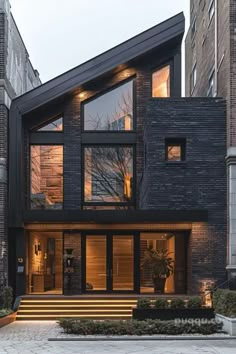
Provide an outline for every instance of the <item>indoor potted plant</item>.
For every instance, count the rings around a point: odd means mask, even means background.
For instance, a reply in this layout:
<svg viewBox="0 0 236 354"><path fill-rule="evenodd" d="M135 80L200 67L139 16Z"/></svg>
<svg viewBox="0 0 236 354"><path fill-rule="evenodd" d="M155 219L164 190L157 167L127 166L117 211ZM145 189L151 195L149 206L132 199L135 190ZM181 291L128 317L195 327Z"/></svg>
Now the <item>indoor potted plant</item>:
<svg viewBox="0 0 236 354"><path fill-rule="evenodd" d="M153 283L154 287L154 293L164 293L165 283L167 278L172 274L173 274L174 268L174 260L171 256L170 258L170 253L165 249L158 249L156 250L151 247L149 247L149 248L145 250L142 265L143 268L147 267L151 270Z"/></svg>

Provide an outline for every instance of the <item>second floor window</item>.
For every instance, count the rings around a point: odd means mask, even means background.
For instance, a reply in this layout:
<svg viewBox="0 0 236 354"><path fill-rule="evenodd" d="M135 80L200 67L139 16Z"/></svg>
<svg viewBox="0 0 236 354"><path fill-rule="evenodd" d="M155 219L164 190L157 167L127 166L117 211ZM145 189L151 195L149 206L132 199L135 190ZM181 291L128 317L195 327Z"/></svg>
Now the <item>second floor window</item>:
<svg viewBox="0 0 236 354"><path fill-rule="evenodd" d="M63 146L57 145L30 145L30 155L31 195L31 209L50 209L54 210L63 208Z"/></svg>
<svg viewBox="0 0 236 354"><path fill-rule="evenodd" d="M133 80L131 80L97 97L92 99L88 102L83 104L84 120L84 131L129 131L133 130Z"/></svg>
<svg viewBox="0 0 236 354"><path fill-rule="evenodd" d="M133 148L130 146L105 146L89 146L84 148L84 203L100 203L102 204L107 203L130 203L133 197Z"/></svg>

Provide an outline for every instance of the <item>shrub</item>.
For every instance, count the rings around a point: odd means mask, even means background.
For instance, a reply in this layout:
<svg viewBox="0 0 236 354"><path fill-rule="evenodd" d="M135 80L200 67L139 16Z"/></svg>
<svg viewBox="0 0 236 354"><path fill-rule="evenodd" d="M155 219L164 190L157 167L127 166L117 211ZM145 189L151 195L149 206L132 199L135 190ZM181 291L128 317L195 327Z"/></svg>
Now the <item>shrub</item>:
<svg viewBox="0 0 236 354"><path fill-rule="evenodd" d="M200 297L196 296L189 298L187 305L187 308L197 309L202 308L202 299Z"/></svg>
<svg viewBox="0 0 236 354"><path fill-rule="evenodd" d="M154 307L158 309L164 309L168 307L168 301L165 299L161 298L157 298L154 303Z"/></svg>
<svg viewBox="0 0 236 354"><path fill-rule="evenodd" d="M151 308L151 300L146 298L140 298L139 300L138 298L137 304L137 308L142 308L146 309Z"/></svg>
<svg viewBox="0 0 236 354"><path fill-rule="evenodd" d="M3 290L2 296L3 300L3 308L7 309L11 309L12 308L13 298L13 289L10 287L5 287Z"/></svg>
<svg viewBox="0 0 236 354"><path fill-rule="evenodd" d="M4 317L12 313L13 312L9 309L4 309L6 308L0 310L0 318Z"/></svg>
<svg viewBox="0 0 236 354"><path fill-rule="evenodd" d="M123 321L96 321L90 320L68 319L60 319L59 324L63 329L65 333L68 333L80 335L154 335L163 334L167 335L190 334L198 333L207 335L219 332L222 328L222 324L214 320L208 321L202 321L198 320L190 322L188 321L167 321L153 320L139 321L135 320Z"/></svg>
<svg viewBox="0 0 236 354"><path fill-rule="evenodd" d="M170 307L173 309L180 309L185 308L185 303L183 299L179 298L174 298L176 299L172 299L171 302Z"/></svg>
<svg viewBox="0 0 236 354"><path fill-rule="evenodd" d="M228 317L236 317L236 291L219 289L213 294L213 306L215 310L215 312Z"/></svg>

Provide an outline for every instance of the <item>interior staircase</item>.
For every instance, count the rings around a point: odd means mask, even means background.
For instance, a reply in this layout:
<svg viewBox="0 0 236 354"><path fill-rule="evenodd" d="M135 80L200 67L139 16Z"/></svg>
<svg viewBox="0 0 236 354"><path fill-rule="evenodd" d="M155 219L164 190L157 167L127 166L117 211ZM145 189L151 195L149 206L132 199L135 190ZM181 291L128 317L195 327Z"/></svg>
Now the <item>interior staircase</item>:
<svg viewBox="0 0 236 354"><path fill-rule="evenodd" d="M40 296L27 296L22 297L16 318L17 321L22 320L26 321L29 320L56 320L59 318L67 318L100 319L130 319L132 316L132 308L136 306L137 302L137 298L133 297L126 297L118 296L114 297L104 296L91 297L73 296L52 296L48 297Z"/></svg>

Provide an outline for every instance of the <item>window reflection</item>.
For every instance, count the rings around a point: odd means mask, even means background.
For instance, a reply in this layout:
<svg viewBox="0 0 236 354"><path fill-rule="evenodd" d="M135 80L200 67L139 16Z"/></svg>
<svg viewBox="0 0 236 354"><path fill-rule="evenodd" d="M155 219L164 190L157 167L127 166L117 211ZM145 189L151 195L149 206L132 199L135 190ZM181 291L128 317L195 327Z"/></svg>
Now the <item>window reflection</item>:
<svg viewBox="0 0 236 354"><path fill-rule="evenodd" d="M89 102L84 105L84 130L95 130L118 131L128 131L133 130L133 81L129 81L121 86Z"/></svg>
<svg viewBox="0 0 236 354"><path fill-rule="evenodd" d="M133 151L131 147L90 147L85 149L85 176L84 193L86 202L127 202L131 200L132 196L133 165Z"/></svg>
<svg viewBox="0 0 236 354"><path fill-rule="evenodd" d="M31 148L31 209L62 209L63 199L63 147L55 145L51 146L47 145L32 145Z"/></svg>
<svg viewBox="0 0 236 354"><path fill-rule="evenodd" d="M42 126L41 128L37 129L38 132L49 131L63 131L63 118L61 117Z"/></svg>
<svg viewBox="0 0 236 354"><path fill-rule="evenodd" d="M155 97L170 97L170 67L169 65L153 73L152 78L152 96Z"/></svg>

